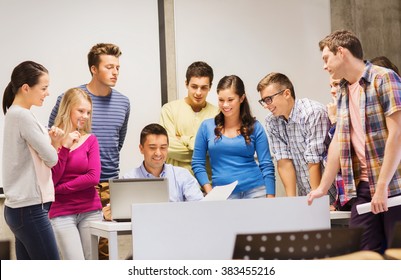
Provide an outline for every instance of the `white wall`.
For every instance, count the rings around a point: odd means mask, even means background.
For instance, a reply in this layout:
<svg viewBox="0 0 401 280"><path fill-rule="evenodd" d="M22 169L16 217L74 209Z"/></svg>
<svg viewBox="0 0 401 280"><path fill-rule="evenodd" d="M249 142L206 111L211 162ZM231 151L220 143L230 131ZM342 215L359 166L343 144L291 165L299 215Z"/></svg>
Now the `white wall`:
<svg viewBox="0 0 401 280"><path fill-rule="evenodd" d="M38 118L43 124L47 124L48 118L59 94L72 87L89 82L91 77L87 64L87 54L93 45L100 42L110 42L119 45L123 53L120 59L121 69L119 79L115 88L130 98L131 104L131 112L127 137L121 155L121 172L123 173L140 164L142 157L138 150L140 130L148 123L159 121L161 101L160 78L158 15L157 0L116 0L112 1L102 0L70 0L66 1L54 0L37 0L33 1L17 0L0 0L0 59L1 63L0 72L0 91L2 96L5 88L10 80L12 70L16 65L25 60L33 60L44 65L50 71L50 96L46 99L43 107L33 109ZM0 129L1 133L0 146L3 146L3 129L4 115L0 113Z"/></svg>
<svg viewBox="0 0 401 280"><path fill-rule="evenodd" d="M237 74L244 82L253 112L262 123L267 112L256 102L261 98L256 90L257 84L264 76L273 71L285 73L292 81L298 97L307 97L325 103L330 101L328 75L324 70L318 43L321 39L330 33L330 0L222 0L218 1L212 0L195 1L181 0L175 0L175 21L177 65L177 81L180 98L186 96L185 79L186 68L195 60L204 60L213 67L215 75L214 83L208 97L209 102L217 104L216 86L221 78L226 75Z"/></svg>
<svg viewBox="0 0 401 280"><path fill-rule="evenodd" d="M50 96L46 99L44 107L33 109L44 125L58 95L69 88L90 81L90 75L87 65L86 55L92 45L99 42L113 42L121 47L123 54L120 59L121 73L116 88L131 98L132 108L127 138L122 152L121 171L124 172L142 160L137 151L139 131L146 123L158 121L160 108L160 92L157 5L157 0L114 0L112 6L107 0L65 1L40 0L34 1L12 0L0 0L0 39L0 57L2 64L0 71L0 92L7 86L12 69L20 62L29 59L43 64L49 69L51 77ZM181 99L187 94L184 84L186 67L195 60L205 60L214 68L215 74L214 84L208 98L210 102L216 104L217 98L215 87L222 76L237 73L244 81L253 113L263 123L266 112L257 102L259 95L256 91L256 85L263 76L272 71L279 71L288 75L293 82L298 97L309 97L325 103L329 101L328 76L322 69L318 41L330 32L330 0L204 0L200 2L192 0L175 0L176 48L178 95ZM4 117L0 113L0 130L2 135ZM1 136L0 147L3 140Z"/></svg>

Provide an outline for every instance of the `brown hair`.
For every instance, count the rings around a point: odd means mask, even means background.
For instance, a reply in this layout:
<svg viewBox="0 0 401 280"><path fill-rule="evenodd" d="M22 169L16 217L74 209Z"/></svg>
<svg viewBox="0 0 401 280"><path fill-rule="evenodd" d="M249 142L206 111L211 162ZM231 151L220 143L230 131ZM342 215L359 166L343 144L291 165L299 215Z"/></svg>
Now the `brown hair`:
<svg viewBox="0 0 401 280"><path fill-rule="evenodd" d="M259 92L263 90L267 87L272 84L277 84L279 85L281 90L290 89L291 93L291 95L295 100L295 92L293 84L287 76L281 73L273 72L271 72L263 78L261 80L258 84L257 87L257 91Z"/></svg>
<svg viewBox="0 0 401 280"><path fill-rule="evenodd" d="M252 134L254 129L255 117L252 116L249 104L246 96L244 83L237 75L233 75L222 77L217 86L217 93L221 90L228 89L232 89L240 98L244 95L244 99L240 106L240 114L241 122L240 133L244 138L247 144L251 143L250 135ZM215 116L215 121L216 127L214 131L216 136L216 140L221 137L224 126L224 115L221 111Z"/></svg>
<svg viewBox="0 0 401 280"><path fill-rule="evenodd" d="M394 64L385 56L379 56L370 60L372 64L384 67L392 70L398 74L399 75L400 75L399 72L398 67Z"/></svg>
<svg viewBox="0 0 401 280"><path fill-rule="evenodd" d="M321 51L327 46L333 54L337 53L339 47L342 47L348 49L354 57L363 60L363 53L362 46L359 40L351 31L345 30L337 30L327 36L319 42L319 47Z"/></svg>
<svg viewBox="0 0 401 280"><path fill-rule="evenodd" d="M140 136L140 144L143 146L145 144L147 136L150 135L165 135L167 138L167 142L168 144L169 140L167 132L165 128L159 124L155 123L153 123L146 125L142 130Z"/></svg>
<svg viewBox="0 0 401 280"><path fill-rule="evenodd" d="M196 61L189 65L186 72L186 84L188 85L192 77L208 77L209 79L209 86L213 85L212 84L213 79L214 75L213 70L206 62L200 61Z"/></svg>
<svg viewBox="0 0 401 280"><path fill-rule="evenodd" d="M88 63L89 69L92 75L91 68L93 66L98 67L100 62L100 56L103 55L111 55L117 57L117 58L121 56L122 52L120 50L118 46L110 43L98 43L92 47L87 56L88 58Z"/></svg>
<svg viewBox="0 0 401 280"><path fill-rule="evenodd" d="M3 105L3 113L5 114L14 101L17 92L22 85L26 84L30 87L32 87L39 83L39 79L43 74L48 73L48 70L42 65L32 61L24 61L15 67L11 75L11 80L7 86L4 91L3 100L2 107Z"/></svg>

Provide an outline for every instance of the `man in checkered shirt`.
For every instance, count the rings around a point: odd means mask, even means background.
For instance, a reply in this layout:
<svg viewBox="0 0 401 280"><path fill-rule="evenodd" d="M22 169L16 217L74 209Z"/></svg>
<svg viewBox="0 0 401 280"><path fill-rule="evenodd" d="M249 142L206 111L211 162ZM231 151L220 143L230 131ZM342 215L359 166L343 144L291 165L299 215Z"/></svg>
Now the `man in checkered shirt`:
<svg viewBox="0 0 401 280"><path fill-rule="evenodd" d="M329 148L327 165L320 184L318 188L309 194L308 203L311 204L314 199L324 195L339 169L341 169L345 190L350 191L356 191L356 199L351 209L350 227L363 227L364 231L361 243L361 250L372 250L382 253L393 239L395 223L401 222L401 205L388 208L388 197L401 196L401 151L399 141L401 137L401 78L392 70L374 65L367 61L363 60L363 51L360 41L352 32L345 30L339 30L332 33L319 42L325 69L333 79L341 79L340 90L337 95L337 110L338 114L336 130ZM371 202L371 212L359 215L356 209L357 205Z"/></svg>
<svg viewBox="0 0 401 280"><path fill-rule="evenodd" d="M273 72L264 77L258 84L257 89L261 97L260 104L271 112L266 118L266 128L271 145L272 151L277 162L277 169L284 186L287 196L293 196L297 195L304 196L319 185L323 168L323 155L327 148L324 143L331 125L326 108L323 104L306 98L296 100L294 87L289 78L285 74ZM334 184L330 190L330 204L334 203L336 199L336 190Z"/></svg>

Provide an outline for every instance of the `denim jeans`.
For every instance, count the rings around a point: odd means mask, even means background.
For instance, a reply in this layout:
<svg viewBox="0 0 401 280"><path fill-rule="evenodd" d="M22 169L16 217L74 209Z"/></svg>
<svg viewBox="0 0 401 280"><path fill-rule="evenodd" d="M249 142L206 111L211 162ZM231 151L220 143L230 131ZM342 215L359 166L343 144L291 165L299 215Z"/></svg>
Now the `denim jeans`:
<svg viewBox="0 0 401 280"><path fill-rule="evenodd" d="M249 190L243 192L233 193L227 198L229 199L244 199L261 198L265 198L266 196L266 190L265 186L259 186L261 187L256 187Z"/></svg>
<svg viewBox="0 0 401 280"><path fill-rule="evenodd" d="M89 222L94 221L102 221L102 210L93 211L70 215L60 216L50 219L55 233L61 256L64 260L77 260L92 259L91 252L91 238L89 230Z"/></svg>
<svg viewBox="0 0 401 280"><path fill-rule="evenodd" d="M24 207L16 208L12 208L5 206L4 215L6 222L15 236L15 240L16 256L18 260L56 260L60 259L56 241L52 226L48 217L48 213L51 203L40 204Z"/></svg>

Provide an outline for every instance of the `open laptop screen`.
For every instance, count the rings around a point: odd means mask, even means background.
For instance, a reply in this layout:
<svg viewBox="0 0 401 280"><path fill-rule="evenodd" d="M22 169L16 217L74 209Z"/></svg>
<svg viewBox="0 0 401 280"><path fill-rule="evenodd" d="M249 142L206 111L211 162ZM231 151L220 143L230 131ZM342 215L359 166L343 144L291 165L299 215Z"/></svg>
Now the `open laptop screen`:
<svg viewBox="0 0 401 280"><path fill-rule="evenodd" d="M110 197L110 203L112 219L116 221L130 221L131 219L132 204L145 203L150 203L169 202L169 195L168 178L134 178L132 179L109 179Z"/></svg>

